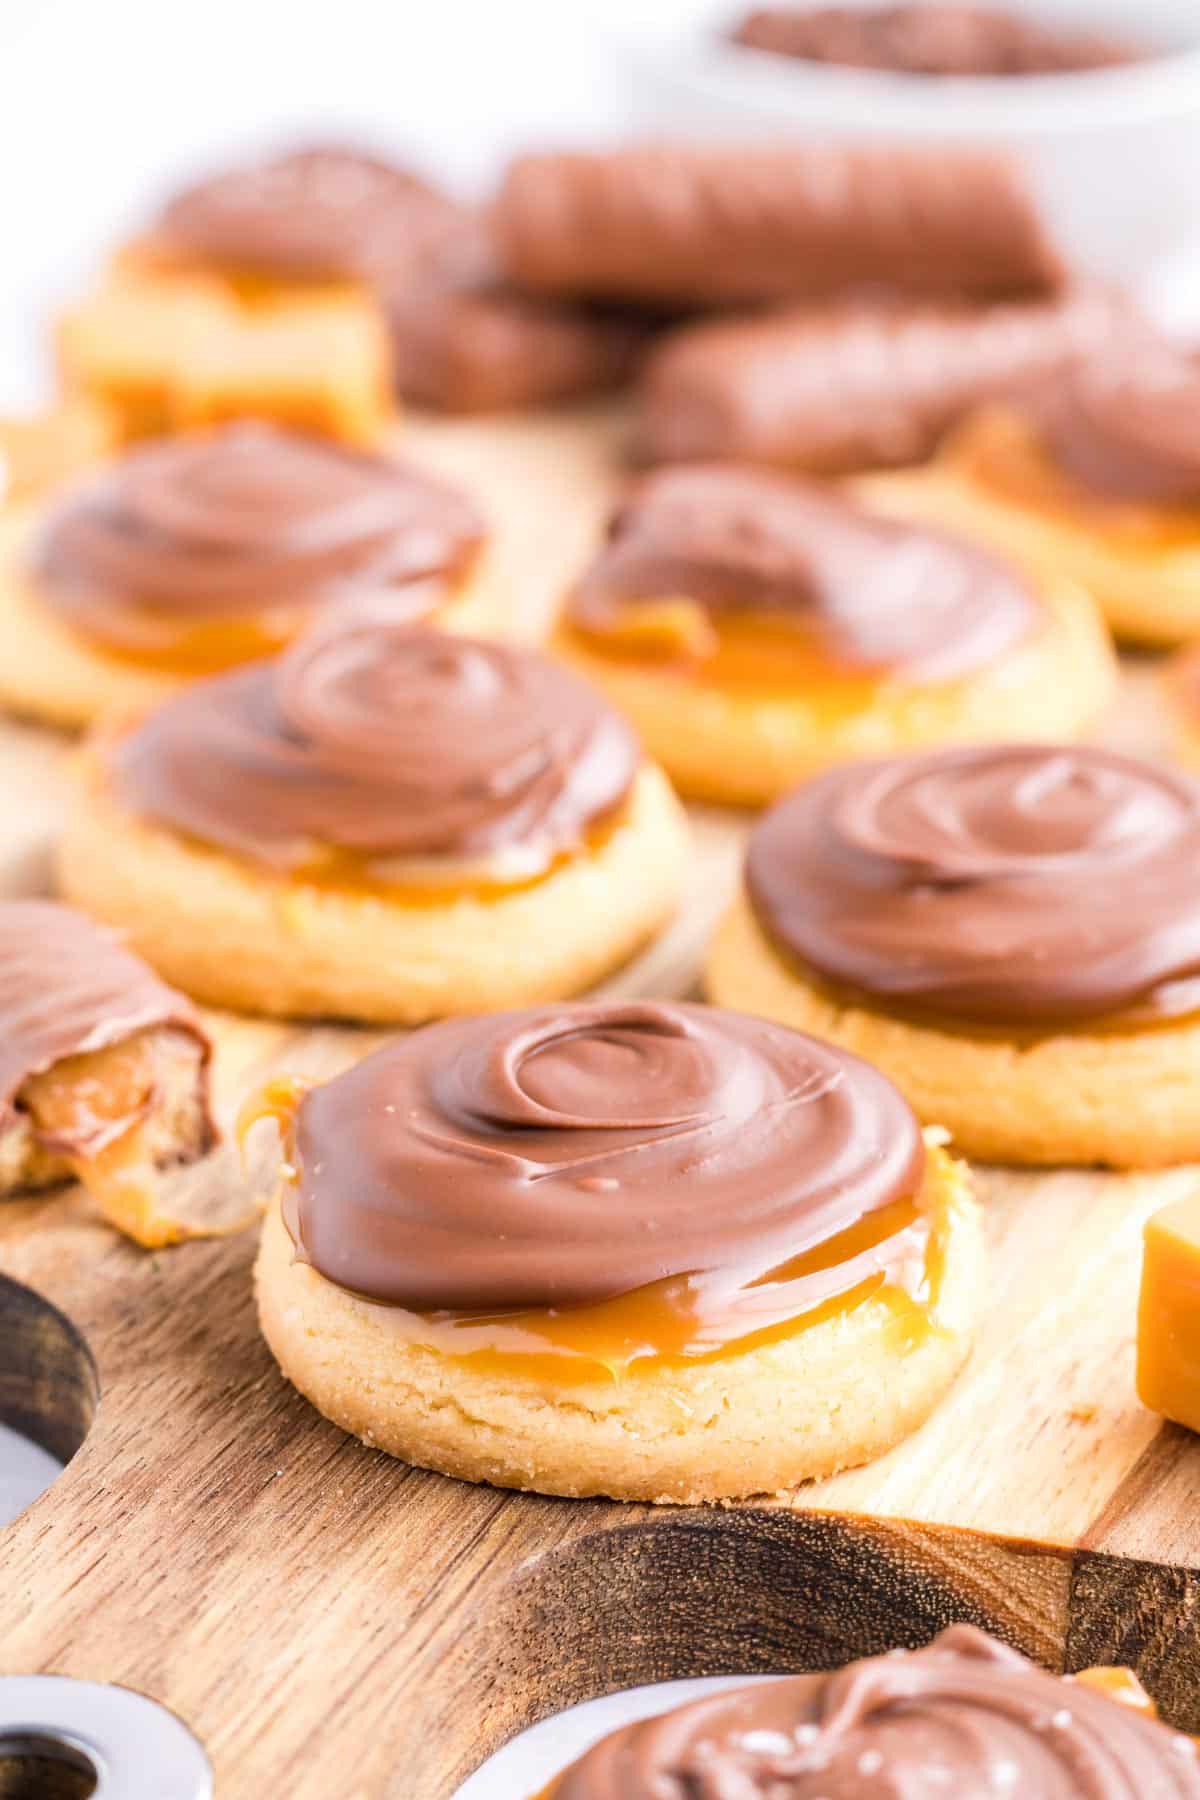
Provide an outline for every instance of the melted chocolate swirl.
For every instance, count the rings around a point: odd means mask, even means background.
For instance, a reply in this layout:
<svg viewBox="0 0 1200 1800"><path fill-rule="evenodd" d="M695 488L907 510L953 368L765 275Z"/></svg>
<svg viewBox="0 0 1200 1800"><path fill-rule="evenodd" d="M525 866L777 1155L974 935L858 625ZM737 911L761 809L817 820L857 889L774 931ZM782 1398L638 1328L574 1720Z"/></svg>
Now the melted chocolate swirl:
<svg viewBox="0 0 1200 1800"><path fill-rule="evenodd" d="M906 1009L986 1024L1041 1027L1131 1013L1176 1015L1200 1005L1200 789L1182 774L1100 749L1020 746L946 751L851 765L808 782L767 814L751 839L746 876L751 903L769 937L833 984Z"/></svg>
<svg viewBox="0 0 1200 1800"><path fill-rule="evenodd" d="M610 1734L549 1787L545 1800L928 1800L943 1793L958 1800L1189 1800L1200 1795L1200 1764L1193 1741L1083 1685L1063 1681L972 1627L961 1625L945 1630L926 1649L859 1660L834 1673L798 1676L720 1693Z"/></svg>
<svg viewBox="0 0 1200 1800"><path fill-rule="evenodd" d="M167 631L182 622L294 611L300 619L319 604L356 598L386 599L394 615L420 619L444 598L444 587L463 578L478 552L486 530L472 503L457 490L406 464L251 422L134 451L74 493L53 513L36 549L34 571L42 600L73 626L135 649L144 647L155 617Z"/></svg>
<svg viewBox="0 0 1200 1800"><path fill-rule="evenodd" d="M1122 352L1080 360L1030 396L1030 411L1055 464L1101 501L1183 507L1200 503L1200 365L1144 331Z"/></svg>
<svg viewBox="0 0 1200 1800"><path fill-rule="evenodd" d="M576 626L601 636L619 624L622 610L642 602L685 598L713 613L773 614L816 633L831 661L882 670L899 669L914 679L948 679L986 665L1025 637L1037 624L1039 608L1032 594L1003 562L953 537L870 515L820 487L778 474L717 463L663 470L645 478L613 519L607 543L571 597L569 617Z"/></svg>
<svg viewBox="0 0 1200 1800"><path fill-rule="evenodd" d="M552 1307L593 1303L672 1276L713 1277L777 1310L782 1286L790 1313L849 1288L880 1261L880 1252L764 1289L751 1285L870 1213L919 1191L925 1166L921 1137L909 1108L883 1076L851 1055L761 1020L696 1006L641 1003L544 1008L443 1023L388 1044L353 1069L304 1097L295 1126L300 1183L287 1200L288 1224L301 1252L326 1278L369 1297L422 1312Z"/></svg>
<svg viewBox="0 0 1200 1800"><path fill-rule="evenodd" d="M221 171L173 198L160 217L151 240L157 249L217 267L296 279L362 276L409 257L462 229L462 208L421 177L381 158L332 144L294 150L256 164Z"/></svg>
<svg viewBox="0 0 1200 1800"><path fill-rule="evenodd" d="M579 846L588 828L614 811L629 792L640 759L636 740L622 719L582 681L538 655L490 643L367 620L315 632L279 659L196 685L161 707L113 749L113 770L121 794L138 812L259 861L287 868L310 861L315 843L367 856L477 858L515 846L534 853L539 865Z"/></svg>

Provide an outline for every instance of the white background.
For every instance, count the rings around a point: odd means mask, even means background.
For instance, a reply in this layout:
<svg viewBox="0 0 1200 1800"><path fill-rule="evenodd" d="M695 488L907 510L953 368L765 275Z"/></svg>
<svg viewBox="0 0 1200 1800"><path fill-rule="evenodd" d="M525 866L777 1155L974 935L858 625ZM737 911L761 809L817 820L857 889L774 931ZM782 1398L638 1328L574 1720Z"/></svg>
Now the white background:
<svg viewBox="0 0 1200 1800"><path fill-rule="evenodd" d="M684 0L194 0L0 0L0 258L0 407L36 396L36 373L28 361L31 321L57 297L70 290L119 235L151 210L154 198L188 175L249 145L338 130L416 156L450 178L485 185L502 154L518 146L618 131L631 110L622 44L651 7L656 29L705 9Z"/></svg>
<svg viewBox="0 0 1200 1800"><path fill-rule="evenodd" d="M251 148L325 134L361 139L412 157L467 188L485 189L504 155L520 147L711 122L714 91L685 93L689 66L715 41L712 24L745 10L738 0L0 0L0 408L35 404L43 387L42 327L55 302L75 291L112 245L180 181ZM1170 97L1155 90L1131 131L1105 121L1103 101L1087 96L1088 130L1079 130L1079 107L1057 94L1018 141L1042 162L1037 185L1068 186L1067 225L1085 222L1111 271L1144 276L1148 253L1124 254L1150 218L1159 219L1152 252L1200 227L1200 69L1192 118L1187 80L1175 76ZM1200 0L1008 0L1038 13L1175 43L1200 42ZM970 124L999 116L1012 127L1033 84L1006 82L987 105L952 101L943 85L933 106L920 97L921 119ZM810 87L784 91L774 121L800 133L830 119ZM872 95L849 102L856 125L900 126ZM799 67L768 58L785 85L803 80ZM1156 136L1142 114L1156 108L1175 121ZM734 105L739 129L764 119Z"/></svg>

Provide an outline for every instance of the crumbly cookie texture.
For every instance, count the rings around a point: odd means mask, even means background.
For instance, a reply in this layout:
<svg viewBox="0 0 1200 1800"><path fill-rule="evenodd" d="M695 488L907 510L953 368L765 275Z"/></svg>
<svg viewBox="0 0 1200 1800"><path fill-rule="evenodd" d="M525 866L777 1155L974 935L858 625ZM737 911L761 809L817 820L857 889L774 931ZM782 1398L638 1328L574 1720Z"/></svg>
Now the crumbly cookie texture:
<svg viewBox="0 0 1200 1800"><path fill-rule="evenodd" d="M946 1392L969 1352L984 1273L980 1213L961 1168L935 1148L931 1153L930 1203L944 1258L937 1327L917 1337L900 1332L887 1299L876 1297L769 1344L688 1365L637 1366L622 1378L550 1385L531 1376L494 1372L406 1341L393 1327L388 1308L363 1301L297 1260L277 1203L265 1222L256 1275L260 1325L285 1375L324 1415L374 1448L463 1479L549 1493L687 1504L778 1492L879 1456L919 1426Z"/></svg>
<svg viewBox="0 0 1200 1800"><path fill-rule="evenodd" d="M625 961L660 930L678 905L687 849L686 817L661 771L649 764L642 769L620 814L594 847L586 848L531 885L491 897L469 893L443 900L391 898L379 887L357 892L281 876L143 821L121 806L97 770L87 779L62 844L59 873L64 894L97 917L120 927L128 942L173 984L208 1003L282 1017L340 1017L368 1022L414 1024L442 1016L506 1008L580 993Z"/></svg>

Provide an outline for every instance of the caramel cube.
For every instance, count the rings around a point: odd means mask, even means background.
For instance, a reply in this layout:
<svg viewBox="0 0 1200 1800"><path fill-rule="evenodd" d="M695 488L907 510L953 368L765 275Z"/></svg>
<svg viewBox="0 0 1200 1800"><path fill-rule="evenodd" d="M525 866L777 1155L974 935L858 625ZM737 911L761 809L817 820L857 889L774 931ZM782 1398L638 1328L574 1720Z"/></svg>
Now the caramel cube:
<svg viewBox="0 0 1200 1800"><path fill-rule="evenodd" d="M1145 1226L1145 1249L1139 1305L1137 1379L1138 1395L1148 1408L1193 1430L1200 1431L1200 1195L1200 1190L1155 1212Z"/></svg>

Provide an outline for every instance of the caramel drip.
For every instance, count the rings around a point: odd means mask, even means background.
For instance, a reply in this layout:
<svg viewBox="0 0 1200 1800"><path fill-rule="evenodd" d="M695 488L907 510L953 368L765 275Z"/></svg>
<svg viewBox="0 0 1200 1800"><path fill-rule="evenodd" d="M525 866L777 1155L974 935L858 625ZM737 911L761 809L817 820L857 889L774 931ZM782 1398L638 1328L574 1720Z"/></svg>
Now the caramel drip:
<svg viewBox="0 0 1200 1800"><path fill-rule="evenodd" d="M493 1369L553 1381L622 1379L646 1365L691 1363L778 1340L873 1302L872 1325L899 1354L940 1327L945 1230L964 1202L964 1177L936 1143L924 1146L909 1109L873 1069L830 1047L740 1014L649 1004L547 1008L442 1024L389 1044L332 1082L313 1087L289 1078L269 1083L244 1106L238 1128L242 1143L262 1118L273 1120L283 1145L282 1217L301 1261L373 1307L401 1340Z"/></svg>
<svg viewBox="0 0 1200 1800"><path fill-rule="evenodd" d="M849 664L839 665L836 648L830 646L820 628L801 620L783 619L751 611L714 619L693 602L679 598L626 607L608 632L580 634L588 649L636 666L654 665L722 689L744 689L758 694L821 690L835 708L840 696L848 707L877 692L888 678L865 673Z"/></svg>
<svg viewBox="0 0 1200 1800"><path fill-rule="evenodd" d="M702 1278L675 1276L587 1306L417 1313L395 1306L379 1309L399 1338L499 1376L512 1375L559 1383L607 1376L616 1382L644 1369L712 1361L791 1338L834 1317L847 1315L875 1301L880 1327L898 1356L937 1331L945 1249L931 1216L960 1180L954 1163L935 1147L923 1193L889 1203L762 1276L734 1304ZM275 1077L248 1098L237 1115L236 1138L245 1159L251 1132L265 1119L275 1124L281 1143L281 1190L285 1223L296 1239L296 1192L303 1173L296 1140L297 1113L313 1083L296 1076ZM776 1318L771 1289L832 1275L831 1293L795 1312L786 1301Z"/></svg>
<svg viewBox="0 0 1200 1800"><path fill-rule="evenodd" d="M305 610L283 608L252 611L237 618L188 622L147 604L120 605L113 614L102 600L92 607L85 632L106 655L128 665L170 675L196 677L219 672L280 652L297 634L305 621Z"/></svg>
<svg viewBox="0 0 1200 1800"><path fill-rule="evenodd" d="M559 1383L607 1376L617 1382L646 1370L710 1362L790 1339L833 1318L850 1315L874 1301L881 1310L882 1330L898 1357L937 1331L925 1253L931 1248L927 1222L915 1202L898 1202L770 1274L766 1281L786 1283L872 1259L871 1251L896 1259L895 1271L880 1267L827 1298L754 1330L718 1302L711 1314L704 1283L681 1277L655 1284L589 1307L535 1310L495 1316L468 1314L392 1314L395 1329L403 1338L501 1377L515 1375Z"/></svg>
<svg viewBox="0 0 1200 1800"><path fill-rule="evenodd" d="M247 1156L249 1136L258 1124L269 1119L278 1131L282 1153L281 1177L290 1182L296 1179L295 1125L300 1103L313 1084L310 1080L295 1076L281 1075L270 1079L246 1098L239 1109L234 1128L235 1141L244 1160Z"/></svg>
<svg viewBox="0 0 1200 1800"><path fill-rule="evenodd" d="M381 861L328 846L313 846L310 861L299 864L282 879L290 890L295 882L331 891L386 899L389 905L418 909L444 906L465 898L484 905L532 889L581 854L592 856L600 854L625 815L623 810L584 833L580 846L540 861L530 874L508 874L502 857L490 865L486 858L456 866L453 859L407 860Z"/></svg>

